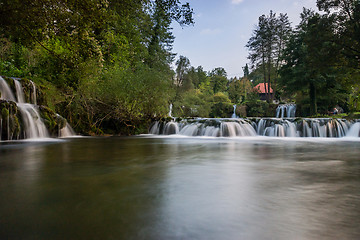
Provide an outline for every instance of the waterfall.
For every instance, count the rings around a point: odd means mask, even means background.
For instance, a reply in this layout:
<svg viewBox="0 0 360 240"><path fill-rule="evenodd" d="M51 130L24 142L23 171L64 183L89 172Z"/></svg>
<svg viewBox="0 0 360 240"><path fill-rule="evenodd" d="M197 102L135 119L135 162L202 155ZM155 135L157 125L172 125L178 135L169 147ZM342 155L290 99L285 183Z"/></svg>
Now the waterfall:
<svg viewBox="0 0 360 240"><path fill-rule="evenodd" d="M174 104L170 103L169 110L169 115L168 113L169 117L173 118L172 115L172 111L173 105Z"/></svg>
<svg viewBox="0 0 360 240"><path fill-rule="evenodd" d="M249 124L244 122L237 121L235 122L222 122L220 126L220 136L225 137L231 137L242 136L240 137L247 136L256 136L256 132L254 128Z"/></svg>
<svg viewBox="0 0 360 240"><path fill-rule="evenodd" d="M215 119L196 119L194 120L185 120L178 122L171 121L166 123L160 122L156 122L151 125L149 132L150 134L163 135L167 135L176 134L188 136L197 136L220 137L250 136L256 136L256 132L251 124L241 119L223 121Z"/></svg>
<svg viewBox="0 0 360 240"><path fill-rule="evenodd" d="M179 128L178 128L177 124L176 124L173 122L168 122L165 127L164 131L165 131L167 135L173 134L177 134L179 132Z"/></svg>
<svg viewBox="0 0 360 240"><path fill-rule="evenodd" d="M33 91L32 92L32 96L33 104L36 105L37 105L36 90L36 86L33 81L30 81L30 82L32 85Z"/></svg>
<svg viewBox="0 0 360 240"><path fill-rule="evenodd" d="M36 104L37 103L36 94L36 85L30 80L31 88L29 91L30 97L30 101L35 104L27 103L26 104L25 98L24 89L21 83L18 79L12 78L8 81L13 81L14 93L4 78L0 77L0 99L2 99L3 108L7 109L8 111L6 118L2 119L4 117L0 115L0 140L10 140L22 138L32 139L37 138L47 138L51 136L40 114L39 108ZM61 137L67 137L75 134L70 125L66 122L65 126L57 131L57 135ZM67 121L62 118L64 122ZM16 109L18 109L18 115Z"/></svg>
<svg viewBox="0 0 360 240"><path fill-rule="evenodd" d="M360 122L355 122L357 123L353 124L346 135L346 137L360 137Z"/></svg>
<svg viewBox="0 0 360 240"><path fill-rule="evenodd" d="M64 128L60 129L60 137L62 138L74 136L76 135L75 131L73 130L69 123L66 122L66 126Z"/></svg>
<svg viewBox="0 0 360 240"><path fill-rule="evenodd" d="M20 82L19 81L14 79L14 80L16 91L17 102L20 103L25 103L25 99L23 90Z"/></svg>
<svg viewBox="0 0 360 240"><path fill-rule="evenodd" d="M23 122L25 126L25 138L45 138L49 137L49 134L47 129L45 125L40 116L40 115L39 111L34 107L36 106L31 104L25 103L18 103L18 106L22 116Z"/></svg>
<svg viewBox="0 0 360 240"><path fill-rule="evenodd" d="M296 104L280 104L276 109L276 118L284 118L286 115L286 118L293 118L295 117L296 109Z"/></svg>
<svg viewBox="0 0 360 240"><path fill-rule="evenodd" d="M6 81L0 76L0 93L1 91L0 99L2 99L16 102L14 95L11 90Z"/></svg>
<svg viewBox="0 0 360 240"><path fill-rule="evenodd" d="M236 107L238 106L234 105L233 106L234 110L233 111L232 117L230 118L238 118L236 114Z"/></svg>
<svg viewBox="0 0 360 240"><path fill-rule="evenodd" d="M171 135L175 134L189 136L233 137L261 136L276 137L311 137L334 138L349 136L359 136L360 127L360 123L353 123L344 119L338 119L324 118L312 119L308 118L302 119L289 118L285 119L277 118L266 118L242 119L238 118L234 119L202 119L184 119L176 121L160 122L159 121L152 124L148 133L158 135Z"/></svg>

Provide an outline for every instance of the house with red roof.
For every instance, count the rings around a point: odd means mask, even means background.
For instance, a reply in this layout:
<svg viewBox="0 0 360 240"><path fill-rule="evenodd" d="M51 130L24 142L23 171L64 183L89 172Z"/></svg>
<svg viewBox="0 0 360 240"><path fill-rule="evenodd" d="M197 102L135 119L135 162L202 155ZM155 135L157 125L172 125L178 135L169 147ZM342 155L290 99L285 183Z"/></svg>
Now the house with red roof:
<svg viewBox="0 0 360 240"><path fill-rule="evenodd" d="M270 89L268 83L264 84L266 83L260 83L254 87L253 90L259 94L260 100L266 100L266 91L267 88L269 95L270 100L273 96L273 90L270 85ZM265 89L265 87L266 85L266 89Z"/></svg>

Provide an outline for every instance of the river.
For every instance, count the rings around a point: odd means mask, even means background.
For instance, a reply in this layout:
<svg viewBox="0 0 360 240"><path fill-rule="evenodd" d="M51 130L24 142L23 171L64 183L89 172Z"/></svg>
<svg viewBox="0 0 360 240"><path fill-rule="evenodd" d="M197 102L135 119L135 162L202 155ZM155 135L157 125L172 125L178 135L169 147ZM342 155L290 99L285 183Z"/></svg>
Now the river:
<svg viewBox="0 0 360 240"><path fill-rule="evenodd" d="M136 137L76 138L48 141L0 142L0 239L202 239L206 240L261 239L360 239L360 141L347 139L247 137L243 138L209 138L197 137L153 136L145 135Z"/></svg>

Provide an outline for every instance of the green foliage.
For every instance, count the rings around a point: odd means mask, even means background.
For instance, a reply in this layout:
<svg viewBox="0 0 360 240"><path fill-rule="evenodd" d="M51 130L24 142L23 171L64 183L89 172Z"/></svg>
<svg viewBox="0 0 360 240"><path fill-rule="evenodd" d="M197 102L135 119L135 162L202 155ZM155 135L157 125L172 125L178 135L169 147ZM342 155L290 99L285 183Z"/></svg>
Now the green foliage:
<svg viewBox="0 0 360 240"><path fill-rule="evenodd" d="M233 113L233 106L231 103L227 102L215 102L211 109L210 117L219 118L230 118Z"/></svg>
<svg viewBox="0 0 360 240"><path fill-rule="evenodd" d="M263 82L271 86L276 95L277 85L278 71L282 61L280 58L286 45L289 35L291 32L290 22L288 18L287 14L280 14L278 18L271 10L268 16L264 15L260 16L258 24L255 29L252 36L249 40L246 46L249 50L249 58L254 69L261 69ZM268 102L273 99L270 99L269 91L266 89L266 98ZM245 74L249 74L247 70Z"/></svg>
<svg viewBox="0 0 360 240"><path fill-rule="evenodd" d="M211 109L211 104L209 96L207 96L197 89L198 90L191 90L184 93L182 97L182 100L175 103L173 112L174 116L183 117L208 117L210 113Z"/></svg>
<svg viewBox="0 0 360 240"><path fill-rule="evenodd" d="M173 102L174 104L174 108L173 115L181 117L230 117L233 112L233 104L229 98L228 93L228 86L229 81L226 76L226 71L221 67L213 69L212 71L207 74L200 65L198 68L191 67L188 63L185 71L183 71L183 81L181 86L178 86L178 81L175 82L175 86L177 91L176 97ZM182 57L183 60L187 58ZM178 76L180 75L178 70Z"/></svg>
<svg viewBox="0 0 360 240"><path fill-rule="evenodd" d="M350 93L348 101L349 105L349 109L351 113L360 111L360 88L358 87L353 87L351 93Z"/></svg>
<svg viewBox="0 0 360 240"><path fill-rule="evenodd" d="M226 118L231 117L231 116L233 112L233 105L231 102L231 101L226 94L222 92L219 92L215 94L213 98L213 104L211 108L210 118L211 117L215 117Z"/></svg>
<svg viewBox="0 0 360 240"><path fill-rule="evenodd" d="M241 79L237 79L237 78L231 80L231 81L228 88L229 97L233 103L239 104L240 103L246 100L247 96L252 92L252 88L251 83L246 76Z"/></svg>
<svg viewBox="0 0 360 240"><path fill-rule="evenodd" d="M286 63L281 70L281 85L285 88L288 93L294 93L303 92L308 93L304 97L309 99L306 101L310 110L305 112L313 115L319 112L325 112L330 108L337 104L344 104L346 97L346 86L340 83L339 76L340 76L337 65L341 60L340 56L338 53L338 47L333 40L335 38L332 20L325 16L322 16L304 8L302 15L302 20L296 31L290 40L284 55Z"/></svg>
<svg viewBox="0 0 360 240"><path fill-rule="evenodd" d="M78 132L91 134L114 133L133 134L146 125L151 118L158 118L166 115L168 111L168 104L175 94L172 84L173 72L169 69L173 56L171 50L173 39L170 24L175 21L183 26L193 24L193 12L188 3L182 3L178 0L150 0L140 1L124 0L120 1L108 0L78 0L14 1L5 0L1 2L0 17L1 42L0 53L0 74L33 79L45 94L39 97L40 103L48 105L52 109L66 117ZM186 90L192 88L192 78L183 84ZM50 127L55 128L52 119L46 115Z"/></svg>
<svg viewBox="0 0 360 240"><path fill-rule="evenodd" d="M360 68L360 51L359 53L360 45L360 2L357 0L344 0L340 1L336 0L317 0L317 5L319 9L326 12L325 17L332 20L332 24L337 30L335 33L336 37L334 40L335 43L340 46L340 53L345 59L343 66L350 69L354 69L359 70Z"/></svg>
<svg viewBox="0 0 360 240"><path fill-rule="evenodd" d="M247 115L249 117L265 117L268 109L268 103L263 101L258 100L256 101L250 101L246 103Z"/></svg>
<svg viewBox="0 0 360 240"><path fill-rule="evenodd" d="M213 100L216 104L218 102L231 103L231 101L225 93L221 92L218 92L214 95Z"/></svg>
<svg viewBox="0 0 360 240"><path fill-rule="evenodd" d="M228 82L227 75L227 74L224 68L220 67L214 69L209 73L210 81L210 85L212 89L212 90L215 94L219 92L223 92L226 91Z"/></svg>

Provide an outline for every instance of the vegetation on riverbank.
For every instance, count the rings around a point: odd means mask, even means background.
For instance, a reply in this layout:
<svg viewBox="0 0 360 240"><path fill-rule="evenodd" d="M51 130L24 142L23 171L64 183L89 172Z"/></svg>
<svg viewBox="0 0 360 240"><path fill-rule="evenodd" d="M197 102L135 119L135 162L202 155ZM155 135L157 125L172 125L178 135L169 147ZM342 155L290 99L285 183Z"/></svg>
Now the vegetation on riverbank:
<svg viewBox="0 0 360 240"><path fill-rule="evenodd" d="M77 132L85 134L100 134L104 133L133 134L146 125L154 118L164 116L168 113L169 100L175 95L172 86L173 72L170 66L174 56L171 52L171 46L174 38L171 32L170 24L175 21L183 26L193 24L192 11L188 3L182 3L178 0L141 0L137 1L127 0L117 1L109 0L59 1L55 0L37 1L16 1L4 0L1 4L0 14L1 18L0 25L0 75L32 79L46 96L43 103L67 119Z"/></svg>
<svg viewBox="0 0 360 240"><path fill-rule="evenodd" d="M188 3L183 3L179 0L86 0L82 1L72 0L19 1L3 0L0 11L0 75L33 79L39 90L39 104L44 105L66 118L76 131L83 134L132 134L145 132L151 121L167 116L170 104L173 104L173 115L181 117L230 117L234 112L233 105L237 104L236 115L240 117L251 117L274 116L276 107L272 100L283 102L295 102L298 106L297 116L314 116L327 114L334 106L340 106L351 116L360 109L360 38L360 2L352 0L337 1L331 0L318 0L317 4L322 14L304 9L299 26L292 28L286 14L277 15L271 11L269 15L262 15L248 43L250 66L243 66L244 77L228 78L226 71L222 66L206 72L201 66L193 67L185 56L179 56L176 60L176 69L172 70L171 65L176 58L171 49L174 38L170 24L175 21L184 26L193 24L193 11ZM271 85L275 92L274 96L267 95L267 102L260 101L253 87L261 81Z"/></svg>

